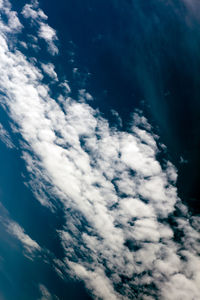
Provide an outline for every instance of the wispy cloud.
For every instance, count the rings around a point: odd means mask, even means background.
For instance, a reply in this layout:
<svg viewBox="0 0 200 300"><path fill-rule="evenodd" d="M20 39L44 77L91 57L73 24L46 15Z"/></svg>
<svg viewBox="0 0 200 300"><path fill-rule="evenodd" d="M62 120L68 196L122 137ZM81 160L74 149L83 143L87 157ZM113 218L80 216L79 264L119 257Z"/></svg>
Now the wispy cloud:
<svg viewBox="0 0 200 300"><path fill-rule="evenodd" d="M45 285L41 284L39 284L39 289L41 294L41 298L37 299L40 300L59 300L59 298L57 296L53 295L51 295L51 294Z"/></svg>
<svg viewBox="0 0 200 300"><path fill-rule="evenodd" d="M28 253L28 254L32 254L37 251L40 251L41 249L39 245L35 241L30 238L30 236L25 233L22 227L18 224L14 222L9 222L7 229L8 229L8 232L14 236L21 242L25 249Z"/></svg>
<svg viewBox="0 0 200 300"><path fill-rule="evenodd" d="M9 134L5 129L1 123L0 124L0 140L9 148L14 148L14 145Z"/></svg>
<svg viewBox="0 0 200 300"><path fill-rule="evenodd" d="M198 229L200 218L190 218L186 208L178 197L175 185L177 171L169 161L161 164L157 158L159 138L153 134L151 125L139 110L135 112L128 132L110 128L108 121L102 117L99 111L92 108L87 102L88 96L85 91L80 92L80 101L68 98L61 103L50 96L49 87L42 83L42 71L33 64L19 51L10 51L4 34L0 34L0 41L0 87L5 95L2 99L3 104L9 108L10 116L18 126L24 143L23 156L29 172L32 176L32 186L41 203L54 209L56 201L62 202L67 224L57 232L66 255L61 261L55 259L55 268L62 274L68 273L82 279L95 298L103 299L168 299L198 299L200 294L199 267L200 262L198 254L200 249ZM37 243L30 239L18 225L12 222L10 231L22 241L27 249L38 249ZM50 42L54 40L54 31L42 22L40 29L44 38Z"/></svg>
<svg viewBox="0 0 200 300"><path fill-rule="evenodd" d="M41 252L41 248L36 241L33 240L18 223L14 221L9 217L9 213L7 211L0 202L0 223L1 225L10 236L11 237L16 239L21 244L24 249L24 255L30 259L34 259L35 255Z"/></svg>

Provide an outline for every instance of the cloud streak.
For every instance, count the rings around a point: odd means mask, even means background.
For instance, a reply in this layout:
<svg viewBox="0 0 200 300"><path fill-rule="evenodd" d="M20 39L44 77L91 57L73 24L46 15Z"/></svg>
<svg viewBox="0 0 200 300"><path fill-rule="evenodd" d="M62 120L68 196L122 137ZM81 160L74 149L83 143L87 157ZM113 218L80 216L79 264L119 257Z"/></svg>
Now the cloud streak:
<svg viewBox="0 0 200 300"><path fill-rule="evenodd" d="M32 254L37 251L39 251L41 250L40 246L25 233L23 229L20 225L14 222L9 222L7 229L8 229L8 232L18 239L21 242L25 249L28 253L28 254Z"/></svg>
<svg viewBox="0 0 200 300"><path fill-rule="evenodd" d="M37 299L40 300L59 300L59 298L57 296L53 295L51 295L47 288L43 284L39 284L39 289L41 293L41 298Z"/></svg>
<svg viewBox="0 0 200 300"><path fill-rule="evenodd" d="M0 138L5 145L9 148L14 148L14 145L9 134L5 129L1 123L0 124Z"/></svg>
<svg viewBox="0 0 200 300"><path fill-rule="evenodd" d="M1 203L0 204L0 223L6 231L9 236L17 240L21 244L24 249L24 255L30 259L33 259L37 254L41 252L41 248L36 241L33 240L18 223L14 221L10 218L8 213Z"/></svg>

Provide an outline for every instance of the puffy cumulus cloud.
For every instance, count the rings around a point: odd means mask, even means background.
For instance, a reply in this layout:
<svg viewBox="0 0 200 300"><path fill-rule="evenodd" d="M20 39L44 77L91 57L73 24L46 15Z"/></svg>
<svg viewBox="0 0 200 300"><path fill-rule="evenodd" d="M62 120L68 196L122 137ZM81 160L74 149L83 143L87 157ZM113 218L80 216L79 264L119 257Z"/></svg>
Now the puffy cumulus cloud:
<svg viewBox="0 0 200 300"><path fill-rule="evenodd" d="M44 39L48 41L52 41L55 37L56 36L55 32L56 31L47 24L41 24L40 30L39 32L39 36Z"/></svg>
<svg viewBox="0 0 200 300"><path fill-rule="evenodd" d="M57 45L56 47L55 42L57 39L56 31L51 27L47 24L43 23L40 22L40 26L38 34L40 38L44 39L47 42L49 51L52 55L58 54L59 51L58 50Z"/></svg>
<svg viewBox="0 0 200 300"><path fill-rule="evenodd" d="M169 295L173 295L173 299L179 299L183 296L187 299L198 299L200 294L199 252L199 238L197 229L199 222L198 217L189 219L187 209L178 198L175 184L177 171L169 161L164 166L157 160L158 148L158 140L146 118L138 110L133 116L129 132L119 131L110 127L108 121L103 118L98 111L87 104L88 97L85 91L80 92L80 101L62 97L57 101L50 96L49 87L42 83L42 71L34 66L23 54L16 50L11 52L4 35L0 35L0 69L0 87L3 93L2 104L9 108L10 116L17 125L23 139L22 148L28 171L32 177L31 185L40 202L55 211L58 200L62 203L66 220L65 226L57 232L66 255L62 260L54 259L54 268L63 278L66 273L83 280L94 297L101 299L169 299ZM37 249L37 244L26 236L22 229L13 223L10 230L29 248ZM53 32L46 27L43 33L50 41L53 37ZM174 213L175 209L181 215L177 218ZM184 290L179 288L184 284Z"/></svg>
<svg viewBox="0 0 200 300"><path fill-rule="evenodd" d="M0 2L1 16L6 16L7 21L5 22L1 22L0 25L0 29L2 32L13 33L20 32L23 27L18 17L16 12L11 10L10 8L11 8L10 2L6 0L1 0Z"/></svg>
<svg viewBox="0 0 200 300"><path fill-rule="evenodd" d="M48 76L52 78L52 79L57 81L58 80L57 75L56 71L55 73L55 68L53 64L52 63L48 63L46 64L42 63L41 66L43 70Z"/></svg>
<svg viewBox="0 0 200 300"><path fill-rule="evenodd" d="M37 3L33 4L26 4L23 9L22 11L22 15L26 18L31 18L35 20L47 20L48 18L45 14L41 9L37 9Z"/></svg>
<svg viewBox="0 0 200 300"><path fill-rule="evenodd" d="M73 263L74 262L70 262L70 266L77 276L87 282L88 288L93 291L94 291L94 295L99 299L106 299L115 300L117 297L112 285L106 277L105 279L105 275L101 268L98 268L92 271L90 271L82 265Z"/></svg>
<svg viewBox="0 0 200 300"><path fill-rule="evenodd" d="M61 82L59 86L63 88L63 94L65 91L65 94L67 94L71 93L71 89L67 80L63 81L65 82Z"/></svg>
<svg viewBox="0 0 200 300"><path fill-rule="evenodd" d="M58 40L56 33L56 31L45 22L48 18L44 12L39 8L39 4L38 1L35 1L31 4L27 4L23 7L22 12L23 17L27 19L31 19L32 23L32 25L36 25L38 29L38 35L41 39L45 40L48 46L48 49L51 54L54 55L58 54L58 48L55 43L56 40Z"/></svg>

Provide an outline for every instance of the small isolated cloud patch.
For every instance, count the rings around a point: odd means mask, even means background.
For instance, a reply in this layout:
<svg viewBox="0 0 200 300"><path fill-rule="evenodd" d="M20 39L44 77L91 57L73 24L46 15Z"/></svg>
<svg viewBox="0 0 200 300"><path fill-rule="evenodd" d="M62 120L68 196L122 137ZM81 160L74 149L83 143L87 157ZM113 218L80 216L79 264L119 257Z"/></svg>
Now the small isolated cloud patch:
<svg viewBox="0 0 200 300"><path fill-rule="evenodd" d="M50 54L55 55L59 52L58 48L55 43L58 39L56 33L56 31L45 22L48 18L44 12L39 7L39 5L37 1L36 1L32 3L34 4L27 4L23 7L22 12L23 17L31 20L33 26L36 25L37 29L39 26L38 33L38 37L42 39L47 43Z"/></svg>
<svg viewBox="0 0 200 300"><path fill-rule="evenodd" d="M36 20L47 20L48 18L45 14L41 9L37 8L37 4L33 5L29 4L26 4L23 9L22 11L22 15L26 18L30 18Z"/></svg>
<svg viewBox="0 0 200 300"><path fill-rule="evenodd" d="M59 298L57 296L53 295L51 295L51 294L45 285L41 284L39 284L39 290L41 294L41 297L37 300L59 300Z"/></svg>
<svg viewBox="0 0 200 300"><path fill-rule="evenodd" d="M32 254L37 251L39 251L41 250L40 246L25 233L22 227L18 224L14 222L9 222L8 227L8 232L14 236L21 242L25 249L28 253L28 254Z"/></svg>
<svg viewBox="0 0 200 300"><path fill-rule="evenodd" d="M43 39L47 42L49 51L53 55L58 54L59 51L57 47L54 42L58 39L57 38L56 31L51 27L47 24L40 22L40 26L39 30L38 35L41 39Z"/></svg>
<svg viewBox="0 0 200 300"><path fill-rule="evenodd" d="M6 235L7 236L8 235L9 236L9 240L16 239L21 245L24 249L24 255L30 259L32 260L35 256L36 255L41 252L41 248L38 243L31 238L20 225L11 219L8 212L5 208L0 201L0 223L1 227L5 229Z"/></svg>
<svg viewBox="0 0 200 300"><path fill-rule="evenodd" d="M55 68L53 64L52 63L48 63L46 64L42 63L41 66L44 72L51 78L56 81L58 81L57 73L55 72Z"/></svg>

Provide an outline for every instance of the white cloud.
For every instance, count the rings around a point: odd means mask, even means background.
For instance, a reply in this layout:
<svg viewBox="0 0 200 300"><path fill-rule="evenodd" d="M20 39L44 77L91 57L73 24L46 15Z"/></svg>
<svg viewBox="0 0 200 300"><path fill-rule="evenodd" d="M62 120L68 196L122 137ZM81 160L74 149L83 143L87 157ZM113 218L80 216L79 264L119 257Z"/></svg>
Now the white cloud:
<svg viewBox="0 0 200 300"><path fill-rule="evenodd" d="M180 163L183 164L187 164L188 162L188 160L184 159L181 155L180 157Z"/></svg>
<svg viewBox="0 0 200 300"><path fill-rule="evenodd" d="M23 229L20 225L16 223L11 221L11 223L10 221L7 228L8 228L9 233L16 237L22 244L27 252L31 254L32 254L36 251L40 251L41 249L37 242L33 240L25 233Z"/></svg>
<svg viewBox="0 0 200 300"><path fill-rule="evenodd" d="M20 41L20 44L23 48L28 49L27 43L26 43L22 41L21 43Z"/></svg>
<svg viewBox="0 0 200 300"><path fill-rule="evenodd" d="M31 259L42 250L38 243L31 238L20 225L11 219L8 212L0 202L0 224L6 231L6 235L8 234L19 241L23 247L24 249L24 255L30 259Z"/></svg>
<svg viewBox="0 0 200 300"><path fill-rule="evenodd" d="M47 24L41 23L39 34L40 37L48 41L49 42L55 39L56 37L56 33L54 29L52 28Z"/></svg>
<svg viewBox="0 0 200 300"><path fill-rule="evenodd" d="M45 40L48 46L48 49L51 54L54 55L58 54L58 48L55 43L56 40L58 40L56 33L56 31L45 22L48 18L44 12L39 8L39 4L36 0L33 4L26 4L23 8L22 10L22 14L24 18L31 19L32 23L32 25L37 24L38 27L39 25L38 35L41 39Z"/></svg>
<svg viewBox="0 0 200 300"><path fill-rule="evenodd" d="M14 148L14 145L9 134L4 128L2 124L0 122L0 138L5 144L8 148Z"/></svg>
<svg viewBox="0 0 200 300"><path fill-rule="evenodd" d="M168 282L164 288L165 299L167 300L176 299L193 299L198 300L199 298L199 290L192 280L191 280L182 275L184 274L175 274L170 278L170 282Z"/></svg>
<svg viewBox="0 0 200 300"><path fill-rule="evenodd" d="M22 26L22 25L19 20L17 16L17 13L12 11L13 12L9 12L8 17L9 15L8 22L8 27L12 30L18 31L21 30Z"/></svg>
<svg viewBox="0 0 200 300"><path fill-rule="evenodd" d="M71 268L79 278L83 279L86 283L89 289L94 291L94 295L98 298L96 299L114 300L117 299L117 295L116 295L111 283L105 277L105 275L101 268L90 271L85 268L81 265L71 262L69 264Z"/></svg>
<svg viewBox="0 0 200 300"><path fill-rule="evenodd" d="M52 78L52 79L57 81L58 79L56 71L55 73L55 68L53 64L52 63L48 63L46 64L42 63L41 66L44 72Z"/></svg>
<svg viewBox="0 0 200 300"><path fill-rule="evenodd" d="M54 42L58 39L57 38L56 31L51 27L47 24L40 22L40 26L38 34L40 38L44 39L47 43L49 48L50 53L53 55L58 54L59 51L57 47Z"/></svg>
<svg viewBox="0 0 200 300"><path fill-rule="evenodd" d="M59 300L59 298L57 296L53 295L51 295L51 294L45 285L41 284L39 284L39 289L41 294L41 298L40 296L39 300Z"/></svg>
<svg viewBox="0 0 200 300"><path fill-rule="evenodd" d="M4 0L3 0L0 2L1 14L7 17L7 22L3 23L4 22L0 22L0 31L10 33L15 33L20 32L23 27L18 17L16 12L11 10L10 9L10 4L8 1Z"/></svg>
<svg viewBox="0 0 200 300"><path fill-rule="evenodd" d="M115 117L117 122L120 127L122 127L123 123L122 125L122 120L118 112L113 109L111 109L111 112L114 117Z"/></svg>
<svg viewBox="0 0 200 300"><path fill-rule="evenodd" d="M31 18L37 20L44 19L42 20L47 20L48 18L45 14L41 9L37 8L37 5L26 4L23 9L22 11L22 15L26 18Z"/></svg>
<svg viewBox="0 0 200 300"><path fill-rule="evenodd" d="M71 93L71 89L67 80L63 81L65 82L60 83L60 85L59 86L64 88L64 89L63 93L64 92L67 94Z"/></svg>
<svg viewBox="0 0 200 300"><path fill-rule="evenodd" d="M58 231L65 254L63 261L55 261L55 268L61 273L67 272L82 279L95 297L105 299L154 298L154 292L161 299L169 299L169 293L176 299L183 297L190 300L195 299L200 295L199 271L196 267L199 263L198 253L199 249L198 232L187 220L188 216L187 208L179 201L174 183L177 175L174 166L168 161L164 168L157 159L158 148L157 138L152 132L152 128L141 112L136 112L133 116L132 128L129 133L110 128L108 121L101 117L99 112L87 104L85 90L80 95L83 101L77 102L70 98L62 102L62 108L49 94L49 88L42 83L43 73L32 64L18 51L10 52L4 35L0 35L0 87L5 96L2 100L4 105L9 108L10 116L17 125L24 141L22 145L27 168L32 177L32 184L42 204L54 208L53 197L57 197L64 207L66 220L65 226ZM10 231L29 249L37 249L37 243L27 236L21 227L12 222ZM166 220L175 211L175 204L182 213L180 218L176 217L177 228L171 227ZM43 29L41 36L49 42L54 40L54 31L42 23ZM182 233L182 242L180 243L174 239L174 233L178 228ZM150 284L156 285L157 291L151 289ZM192 223L199 222L197 217ZM185 287L180 291L181 283Z"/></svg>
<svg viewBox="0 0 200 300"><path fill-rule="evenodd" d="M85 100L89 101L93 100L93 98L90 93L88 93L85 89L81 89L80 91L79 89L79 99L81 100Z"/></svg>

